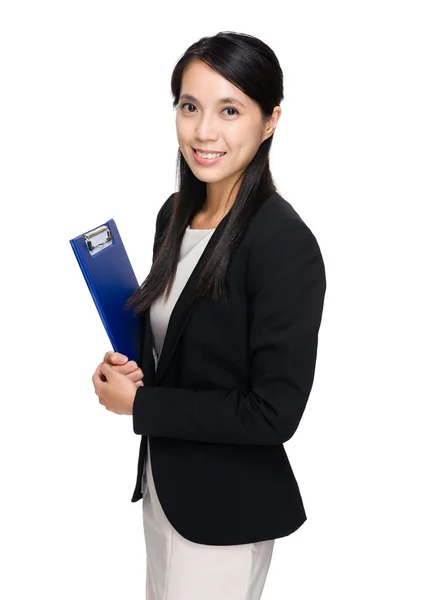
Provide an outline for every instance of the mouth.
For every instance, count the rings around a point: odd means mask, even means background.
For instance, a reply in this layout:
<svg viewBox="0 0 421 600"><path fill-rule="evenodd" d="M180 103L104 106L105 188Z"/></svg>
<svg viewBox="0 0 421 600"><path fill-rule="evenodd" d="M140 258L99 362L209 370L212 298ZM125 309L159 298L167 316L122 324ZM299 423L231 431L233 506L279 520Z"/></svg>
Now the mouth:
<svg viewBox="0 0 421 600"><path fill-rule="evenodd" d="M225 152L224 152L213 150L205 150L198 148L192 148L196 154L197 153L199 152L202 154L209 154L213 155L215 154L219 156L219 155L223 155L227 153Z"/></svg>
<svg viewBox="0 0 421 600"><path fill-rule="evenodd" d="M212 165L218 162L225 156L226 152L220 153L213 152L209 152L198 154L202 151L192 148L194 157L196 162L201 165Z"/></svg>

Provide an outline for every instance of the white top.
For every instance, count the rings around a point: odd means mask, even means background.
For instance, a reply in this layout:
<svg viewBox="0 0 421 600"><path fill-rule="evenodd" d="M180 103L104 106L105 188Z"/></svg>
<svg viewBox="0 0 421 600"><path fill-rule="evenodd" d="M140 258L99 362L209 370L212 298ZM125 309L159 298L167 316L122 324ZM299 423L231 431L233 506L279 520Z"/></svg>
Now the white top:
<svg viewBox="0 0 421 600"><path fill-rule="evenodd" d="M150 318L153 337L153 350L156 370L163 345L170 317L177 300L211 237L215 229L191 229L188 224L180 248L179 259L175 279L167 302L164 302L163 295L152 303L150 310Z"/></svg>
<svg viewBox="0 0 421 600"><path fill-rule="evenodd" d="M185 231L183 239L181 244L176 274L171 292L166 303L163 300L163 295L152 303L150 309L150 316L153 344L153 352L155 363L155 372L157 366L165 338L168 324L172 311L176 302L213 233L216 229L191 229L189 225ZM142 494L144 490L146 480L153 480L150 464L150 446L148 437L146 458L144 463L141 486Z"/></svg>

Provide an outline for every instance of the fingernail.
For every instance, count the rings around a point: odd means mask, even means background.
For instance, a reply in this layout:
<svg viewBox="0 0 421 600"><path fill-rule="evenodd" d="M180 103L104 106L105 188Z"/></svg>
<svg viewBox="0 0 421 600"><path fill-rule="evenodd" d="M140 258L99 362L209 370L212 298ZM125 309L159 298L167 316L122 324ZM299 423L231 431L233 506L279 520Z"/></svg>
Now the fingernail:
<svg viewBox="0 0 421 600"><path fill-rule="evenodd" d="M118 362L121 363L125 363L127 359L127 357L123 356L119 356L118 358Z"/></svg>

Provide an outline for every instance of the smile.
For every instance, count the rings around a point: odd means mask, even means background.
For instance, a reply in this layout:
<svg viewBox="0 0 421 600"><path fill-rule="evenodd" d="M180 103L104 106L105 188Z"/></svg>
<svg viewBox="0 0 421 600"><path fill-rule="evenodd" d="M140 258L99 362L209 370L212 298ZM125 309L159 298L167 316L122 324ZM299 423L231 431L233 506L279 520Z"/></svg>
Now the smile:
<svg viewBox="0 0 421 600"><path fill-rule="evenodd" d="M226 152L222 153L203 153L196 151L193 147L193 154L196 161L197 162L202 165L212 165L219 161L224 155L225 157Z"/></svg>

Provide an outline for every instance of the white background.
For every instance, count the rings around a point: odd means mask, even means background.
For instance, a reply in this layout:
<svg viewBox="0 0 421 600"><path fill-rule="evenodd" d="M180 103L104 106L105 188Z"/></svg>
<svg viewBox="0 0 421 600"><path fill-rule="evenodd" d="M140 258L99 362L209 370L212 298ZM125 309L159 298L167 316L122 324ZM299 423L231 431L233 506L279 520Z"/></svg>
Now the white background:
<svg viewBox="0 0 421 600"><path fill-rule="evenodd" d="M302 422L286 448L304 499L308 520L295 534L277 540L262 600L326 600L419 599L420 529L420 345L419 238L421 99L419 77L420 36L415 2L333 1L172 3L90 0L22 2L8 0L0 6L1 321L1 506L0 517L1 561L0 596L5 599L143 599L146 570L141 501L132 504L140 438L133 433L131 418L106 411L95 396L91 376L110 345L68 240L114 217L139 281L150 271L156 211L174 190L177 143L169 80L175 63L188 46L201 37L229 29L261 37L276 53L284 73L285 98L271 153L271 167L279 192L292 204L317 237L326 264L327 288L314 386Z"/></svg>

